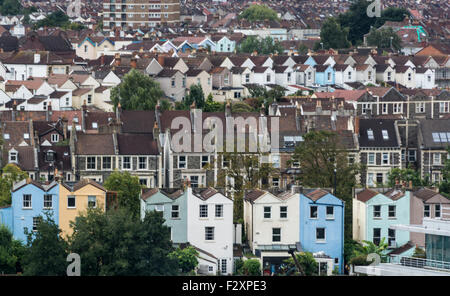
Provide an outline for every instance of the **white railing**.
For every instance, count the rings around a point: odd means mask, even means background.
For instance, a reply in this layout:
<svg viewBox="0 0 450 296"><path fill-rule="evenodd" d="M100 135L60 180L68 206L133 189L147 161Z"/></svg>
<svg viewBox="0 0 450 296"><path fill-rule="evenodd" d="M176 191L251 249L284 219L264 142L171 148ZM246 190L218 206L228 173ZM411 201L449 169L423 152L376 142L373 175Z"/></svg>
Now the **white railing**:
<svg viewBox="0 0 450 296"><path fill-rule="evenodd" d="M445 261L441 261L428 259L412 257L409 257L397 255L391 255L390 258L390 263L410 267L429 269L450 271L450 262Z"/></svg>

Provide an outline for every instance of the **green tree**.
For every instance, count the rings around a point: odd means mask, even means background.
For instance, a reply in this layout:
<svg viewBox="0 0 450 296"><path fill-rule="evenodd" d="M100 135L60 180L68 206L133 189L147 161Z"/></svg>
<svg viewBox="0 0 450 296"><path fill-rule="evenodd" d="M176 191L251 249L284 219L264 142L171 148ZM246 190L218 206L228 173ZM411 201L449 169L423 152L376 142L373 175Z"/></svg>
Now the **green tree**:
<svg viewBox="0 0 450 296"><path fill-rule="evenodd" d="M364 0L358 0L354 1L347 12L339 15L338 20L342 28L349 28L348 39L354 46L362 42L363 36L369 32L371 26L375 25L376 17L368 17L367 12L367 8L371 2Z"/></svg>
<svg viewBox="0 0 450 296"><path fill-rule="evenodd" d="M0 177L0 206L5 206L11 204L11 190L14 183L22 180L28 178L28 174L20 169L17 165L11 163L6 165L2 170L2 174Z"/></svg>
<svg viewBox="0 0 450 296"><path fill-rule="evenodd" d="M247 259L249 260L245 260L242 267L242 273L243 275L254 276L260 276L261 274L261 265L259 260L255 259Z"/></svg>
<svg viewBox="0 0 450 296"><path fill-rule="evenodd" d="M195 103L195 107L199 109L203 109L205 105L205 101L204 94L202 88L200 84L192 84L190 88L189 93L181 103L177 105L177 109L180 110L189 110L192 104Z"/></svg>
<svg viewBox="0 0 450 296"><path fill-rule="evenodd" d="M367 262L367 256L370 254L376 254L380 256L381 262L386 262L387 260L387 256L385 255L385 251L389 245L385 242L385 238L383 237L378 245L370 241L363 240L362 243L357 245L354 250L353 255L350 260L350 264L359 265L354 262L359 261L360 263L361 259L365 259ZM367 265L371 263L369 261Z"/></svg>
<svg viewBox="0 0 450 296"><path fill-rule="evenodd" d="M116 109L119 103L124 110L154 110L158 100L163 97L164 93L161 89L159 83L155 81L148 76L134 69L127 73L120 84L112 89L111 94L111 99Z"/></svg>
<svg viewBox="0 0 450 296"><path fill-rule="evenodd" d="M408 185L410 181L412 181L412 185L415 187L423 186L424 184L420 176L420 172L410 168L403 169L397 168L393 168L388 174L388 185L391 187L395 186L397 180L400 184L406 182Z"/></svg>
<svg viewBox="0 0 450 296"><path fill-rule="evenodd" d="M240 44L238 48L238 52L243 53L252 53L256 51L259 54L267 55L268 54L274 54L276 53L281 54L285 51L280 42L274 40L269 36L261 40L256 36L249 36L243 40Z"/></svg>
<svg viewBox="0 0 450 296"><path fill-rule="evenodd" d="M168 255L170 259L174 260L178 262L178 266L181 270L183 274L184 273L187 274L191 272L197 267L198 263L198 259L197 259L199 254L194 247L190 246L183 249L178 248L174 251Z"/></svg>
<svg viewBox="0 0 450 296"><path fill-rule="evenodd" d="M133 176L128 172L124 172L114 171L105 181L104 185L107 190L117 192L118 198L118 207L125 209L134 217L139 217L140 209L140 200L139 200L142 187L137 176Z"/></svg>
<svg viewBox="0 0 450 296"><path fill-rule="evenodd" d="M12 234L10 230L4 225L0 225L0 274L13 274L21 271L21 262L25 253L25 248L20 241L14 239Z"/></svg>
<svg viewBox="0 0 450 296"><path fill-rule="evenodd" d="M105 213L98 209L88 209L87 213L82 213L71 225L74 231L69 238L71 252L78 253L81 258L81 274L85 276L92 275L102 275L111 276L115 275L124 276L130 275L149 276L177 275L177 262L168 256L173 250L170 238L170 229L164 225L164 220L161 213L156 211L148 212L143 220L134 218L125 210L121 209L109 211Z"/></svg>
<svg viewBox="0 0 450 296"><path fill-rule="evenodd" d="M35 26L36 28L45 27L62 27L67 25L70 23L69 18L65 13L60 10L56 10L58 11L53 12L50 14L45 18L37 22Z"/></svg>
<svg viewBox="0 0 450 296"><path fill-rule="evenodd" d="M213 95L210 93L208 96L204 106L203 109L204 112L219 112L224 111L224 103L220 103L213 100Z"/></svg>
<svg viewBox="0 0 450 296"><path fill-rule="evenodd" d="M251 5L250 7L246 9L239 15L239 19L245 19L251 22L257 21L272 20L279 20L277 13L272 9L265 5Z"/></svg>
<svg viewBox="0 0 450 296"><path fill-rule="evenodd" d="M410 12L407 9L403 8L391 7L387 8L381 12L381 17L376 19L375 26L376 27L378 28L382 26L387 21L399 22L403 21L405 17L410 16Z"/></svg>
<svg viewBox="0 0 450 296"><path fill-rule="evenodd" d="M342 28L338 21L334 18L328 18L323 24L321 28L320 36L323 43L324 50L331 48L336 49L347 48L351 46L351 45L347 38L349 32L348 28Z"/></svg>
<svg viewBox="0 0 450 296"><path fill-rule="evenodd" d="M448 158L447 158L443 169L442 170L443 180L440 184L439 189L441 194L442 194L448 198L450 198L450 159ZM450 155L450 147L448 147L447 150L448 155Z"/></svg>
<svg viewBox="0 0 450 296"><path fill-rule="evenodd" d="M303 252L295 254L297 260L305 276L311 276L318 275L318 264L312 254L313 253L307 252ZM296 271L295 274L299 274L293 258L290 258L284 261L288 264L287 268L288 270L291 269L291 270L295 268Z"/></svg>
<svg viewBox="0 0 450 296"><path fill-rule="evenodd" d="M360 173L361 169L359 165L355 163L349 163L349 154L343 146L337 133L326 131L312 131L304 135L304 141L297 146L291 161L299 162L301 167L301 174L297 177L303 186L323 188L332 188L336 185L336 190L335 195L345 201L345 235L347 239L352 236L352 189L356 184L356 176Z"/></svg>
<svg viewBox="0 0 450 296"><path fill-rule="evenodd" d="M22 6L20 2L17 0L2 0L0 6L0 13L3 15L16 15L20 14L22 10Z"/></svg>
<svg viewBox="0 0 450 296"><path fill-rule="evenodd" d="M30 231L25 227L25 233L27 236L27 248L23 262L24 275L37 276L61 276L66 275L67 262L66 261L68 246L67 242L61 237L61 231L53 218L52 213L46 213L45 218L41 217L41 222L37 224L37 231Z"/></svg>
<svg viewBox="0 0 450 296"><path fill-rule="evenodd" d="M391 36L392 38L392 48L396 50L400 50L401 48L401 40L399 36L395 33L391 27L387 27L389 28L384 28L376 30L374 29L373 28L367 37L367 44L371 46L375 46L379 48L390 48L391 46Z"/></svg>

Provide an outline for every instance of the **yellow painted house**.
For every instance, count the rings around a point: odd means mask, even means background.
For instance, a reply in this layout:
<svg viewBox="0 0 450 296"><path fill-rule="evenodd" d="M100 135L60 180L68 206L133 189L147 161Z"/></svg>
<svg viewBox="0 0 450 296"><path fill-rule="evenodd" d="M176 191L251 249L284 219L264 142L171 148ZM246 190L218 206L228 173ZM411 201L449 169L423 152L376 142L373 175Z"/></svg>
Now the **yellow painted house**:
<svg viewBox="0 0 450 296"><path fill-rule="evenodd" d="M59 227L62 231L62 237L73 234L73 230L70 226L70 221L75 221L75 218L86 211L90 207L101 208L104 212L106 208L106 194L107 190L99 184L89 179L83 179L71 187L69 185L62 183L60 187L59 202Z"/></svg>

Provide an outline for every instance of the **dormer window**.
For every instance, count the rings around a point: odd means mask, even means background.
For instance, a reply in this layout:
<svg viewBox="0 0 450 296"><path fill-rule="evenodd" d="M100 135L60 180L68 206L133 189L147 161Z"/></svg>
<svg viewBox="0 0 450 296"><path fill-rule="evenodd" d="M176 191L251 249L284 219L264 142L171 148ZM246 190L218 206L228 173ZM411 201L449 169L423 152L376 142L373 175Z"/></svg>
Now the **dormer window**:
<svg viewBox="0 0 450 296"><path fill-rule="evenodd" d="M12 163L17 163L18 161L18 153L15 149L11 149L9 152L9 162Z"/></svg>

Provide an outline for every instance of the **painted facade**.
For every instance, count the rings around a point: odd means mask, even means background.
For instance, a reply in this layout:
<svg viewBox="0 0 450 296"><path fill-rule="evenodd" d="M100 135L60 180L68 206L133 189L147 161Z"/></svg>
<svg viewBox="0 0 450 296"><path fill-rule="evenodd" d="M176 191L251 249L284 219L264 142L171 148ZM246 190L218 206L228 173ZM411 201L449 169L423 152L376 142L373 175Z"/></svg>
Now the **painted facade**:
<svg viewBox="0 0 450 296"><path fill-rule="evenodd" d="M300 194L300 243L303 250L314 253L322 252L327 256L334 259L334 269L338 269L340 274L343 272L344 220L344 211L345 205L343 201L324 190L317 189L308 193Z"/></svg>

